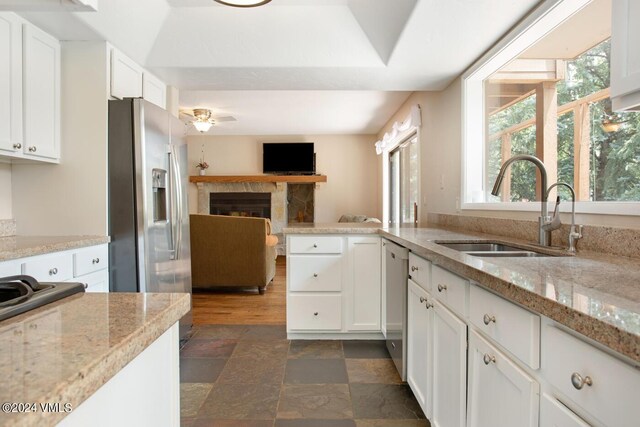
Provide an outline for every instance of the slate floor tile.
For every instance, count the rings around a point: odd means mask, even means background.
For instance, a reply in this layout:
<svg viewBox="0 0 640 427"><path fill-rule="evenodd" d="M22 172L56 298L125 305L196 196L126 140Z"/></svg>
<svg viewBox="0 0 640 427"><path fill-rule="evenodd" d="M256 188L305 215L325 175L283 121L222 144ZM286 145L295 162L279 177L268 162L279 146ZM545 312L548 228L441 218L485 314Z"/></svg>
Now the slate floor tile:
<svg viewBox="0 0 640 427"><path fill-rule="evenodd" d="M235 340L239 339L249 331L249 326L243 325L197 325L191 339L230 339Z"/></svg>
<svg viewBox="0 0 640 427"><path fill-rule="evenodd" d="M181 354L182 357L195 357L218 358L228 358L234 350L237 342L236 340L217 339L195 339L195 338L188 341L182 349Z"/></svg>
<svg viewBox="0 0 640 427"><path fill-rule="evenodd" d="M301 419L305 418L314 419L353 419L353 414L348 384L340 384L304 385L292 384L283 384L277 414L277 419Z"/></svg>
<svg viewBox="0 0 640 427"><path fill-rule="evenodd" d="M342 342L338 340L293 340L290 345L288 357L290 358L303 359L325 359L342 358L344 357L344 353L342 349Z"/></svg>
<svg viewBox="0 0 640 427"><path fill-rule="evenodd" d="M269 341L240 341L236 346L230 358L242 358L255 360L274 359L286 359L289 347L289 342L285 340L273 340Z"/></svg>
<svg viewBox="0 0 640 427"><path fill-rule="evenodd" d="M261 360L248 362L245 358L230 358L218 379L218 383L237 384L256 384L263 383L282 384L285 371L286 358L265 358Z"/></svg>
<svg viewBox="0 0 640 427"><path fill-rule="evenodd" d="M344 383L348 383L348 378L344 359L288 359L286 366L285 377L284 382L291 384L321 384Z"/></svg>
<svg viewBox="0 0 640 427"><path fill-rule="evenodd" d="M247 331L241 338L241 340L271 341L274 340L286 340L287 338L286 325L255 325L249 327Z"/></svg>
<svg viewBox="0 0 640 427"><path fill-rule="evenodd" d="M290 420L282 419L278 419L275 423L275 427L356 427L355 421L350 419L334 420L303 419L294 419Z"/></svg>
<svg viewBox="0 0 640 427"><path fill-rule="evenodd" d="M374 358L391 358L386 348L385 340L351 340L349 341L343 341L343 347L345 358L355 358L359 359Z"/></svg>
<svg viewBox="0 0 640 427"><path fill-rule="evenodd" d="M201 419L232 420L242 419L251 420L275 420L278 403L280 385L274 384L215 384L201 408L196 418Z"/></svg>
<svg viewBox="0 0 640 427"><path fill-rule="evenodd" d="M198 358L180 358L180 383L212 383L216 381L226 362L226 359Z"/></svg>
<svg viewBox="0 0 640 427"><path fill-rule="evenodd" d="M355 420L356 427L429 427L431 426L428 420L425 419L401 420L381 419L383 420Z"/></svg>
<svg viewBox="0 0 640 427"><path fill-rule="evenodd" d="M345 359L350 384L351 383L369 383L392 384L400 384L402 381L394 364L391 359Z"/></svg>
<svg viewBox="0 0 640 427"><path fill-rule="evenodd" d="M196 416L199 410L214 385L211 383L181 383L180 388L180 407L181 417L188 418Z"/></svg>
<svg viewBox="0 0 640 427"><path fill-rule="evenodd" d="M425 417L411 391L407 385L379 384L350 384L351 395L355 417L357 419L421 419Z"/></svg>

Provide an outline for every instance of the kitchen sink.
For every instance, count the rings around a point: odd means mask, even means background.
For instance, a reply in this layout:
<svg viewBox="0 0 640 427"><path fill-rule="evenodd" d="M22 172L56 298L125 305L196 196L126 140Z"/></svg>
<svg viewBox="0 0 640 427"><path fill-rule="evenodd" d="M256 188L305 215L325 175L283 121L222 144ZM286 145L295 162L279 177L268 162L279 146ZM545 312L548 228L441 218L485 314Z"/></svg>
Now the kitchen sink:
<svg viewBox="0 0 640 427"><path fill-rule="evenodd" d="M84 292L85 288L82 283L40 283L31 276L21 275L0 278L0 320L6 319L77 293Z"/></svg>
<svg viewBox="0 0 640 427"><path fill-rule="evenodd" d="M553 254L549 254L519 247L505 244L498 242L487 241L483 242L471 242L460 241L456 242L435 242L439 245L465 253L469 255L480 257L543 257L554 256Z"/></svg>

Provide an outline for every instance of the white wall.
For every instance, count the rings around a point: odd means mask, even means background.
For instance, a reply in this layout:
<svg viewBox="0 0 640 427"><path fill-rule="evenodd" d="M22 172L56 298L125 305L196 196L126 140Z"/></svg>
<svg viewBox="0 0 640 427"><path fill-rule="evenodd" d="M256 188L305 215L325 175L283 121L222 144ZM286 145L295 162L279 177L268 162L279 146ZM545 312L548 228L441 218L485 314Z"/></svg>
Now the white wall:
<svg viewBox="0 0 640 427"><path fill-rule="evenodd" d="M14 164L12 168L13 213L17 223L18 234L27 235L107 235L107 112L108 68L106 42L68 42L62 44L62 87L61 160L60 164Z"/></svg>
<svg viewBox="0 0 640 427"><path fill-rule="evenodd" d="M12 181L11 166L10 164L0 163L0 220L5 219L12 219Z"/></svg>
<svg viewBox="0 0 640 427"><path fill-rule="evenodd" d="M529 220L536 220L539 214L535 212L527 212L484 210L458 210L457 205L461 192L461 175L462 161L461 157L462 135L462 90L461 79L456 79L449 87L440 92L417 92L413 94L383 128L379 135L381 137L395 122L404 120L409 113L411 105L418 104L422 107L422 125L420 130L421 158L421 189L423 201L420 214L421 221L426 222L427 212ZM640 228L640 211L637 216L576 214L576 222L583 224ZM563 223L570 223L570 214L562 214ZM444 189L440 185L441 177L444 177Z"/></svg>
<svg viewBox="0 0 640 427"><path fill-rule="evenodd" d="M372 135L318 135L295 136L190 136L188 140L189 146L190 175L198 174L195 165L202 155L200 151L204 148L204 158L210 165L208 175L237 174L241 175L262 174L262 142L315 142L317 173L327 175L328 181L317 186L316 191L316 222L337 222L340 216L345 213L360 214L376 217L380 216L378 188L379 176L378 165L374 145L376 137ZM189 190L190 213L195 213L197 209L196 186L190 183Z"/></svg>

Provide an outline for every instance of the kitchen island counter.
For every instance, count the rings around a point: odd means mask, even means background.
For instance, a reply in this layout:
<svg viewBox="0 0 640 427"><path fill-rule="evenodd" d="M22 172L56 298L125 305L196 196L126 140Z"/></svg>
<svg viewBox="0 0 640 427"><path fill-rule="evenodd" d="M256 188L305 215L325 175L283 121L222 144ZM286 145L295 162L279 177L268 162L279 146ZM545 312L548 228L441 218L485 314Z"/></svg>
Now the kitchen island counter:
<svg viewBox="0 0 640 427"><path fill-rule="evenodd" d="M3 379L0 395L0 401L18 404L36 404L35 409L25 413L0 412L0 426L54 426L68 415L67 409L75 410L174 325L190 308L190 294L116 293L86 293L75 295L4 321L0 323L0 334L3 343L0 349L0 375ZM61 404L59 411L44 412L40 404Z"/></svg>

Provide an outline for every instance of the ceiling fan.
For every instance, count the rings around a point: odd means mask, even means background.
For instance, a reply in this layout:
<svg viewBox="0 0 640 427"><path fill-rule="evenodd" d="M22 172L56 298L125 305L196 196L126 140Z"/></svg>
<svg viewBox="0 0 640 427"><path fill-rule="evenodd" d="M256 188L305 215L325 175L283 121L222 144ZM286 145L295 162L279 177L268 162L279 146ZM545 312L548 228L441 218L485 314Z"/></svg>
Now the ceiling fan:
<svg viewBox="0 0 640 427"><path fill-rule="evenodd" d="M232 116L223 116L213 117L211 110L203 108L197 108L195 109L186 109L180 110L180 117L181 119L192 123L195 128L201 133L207 132L210 128L220 122L232 122L238 120Z"/></svg>

